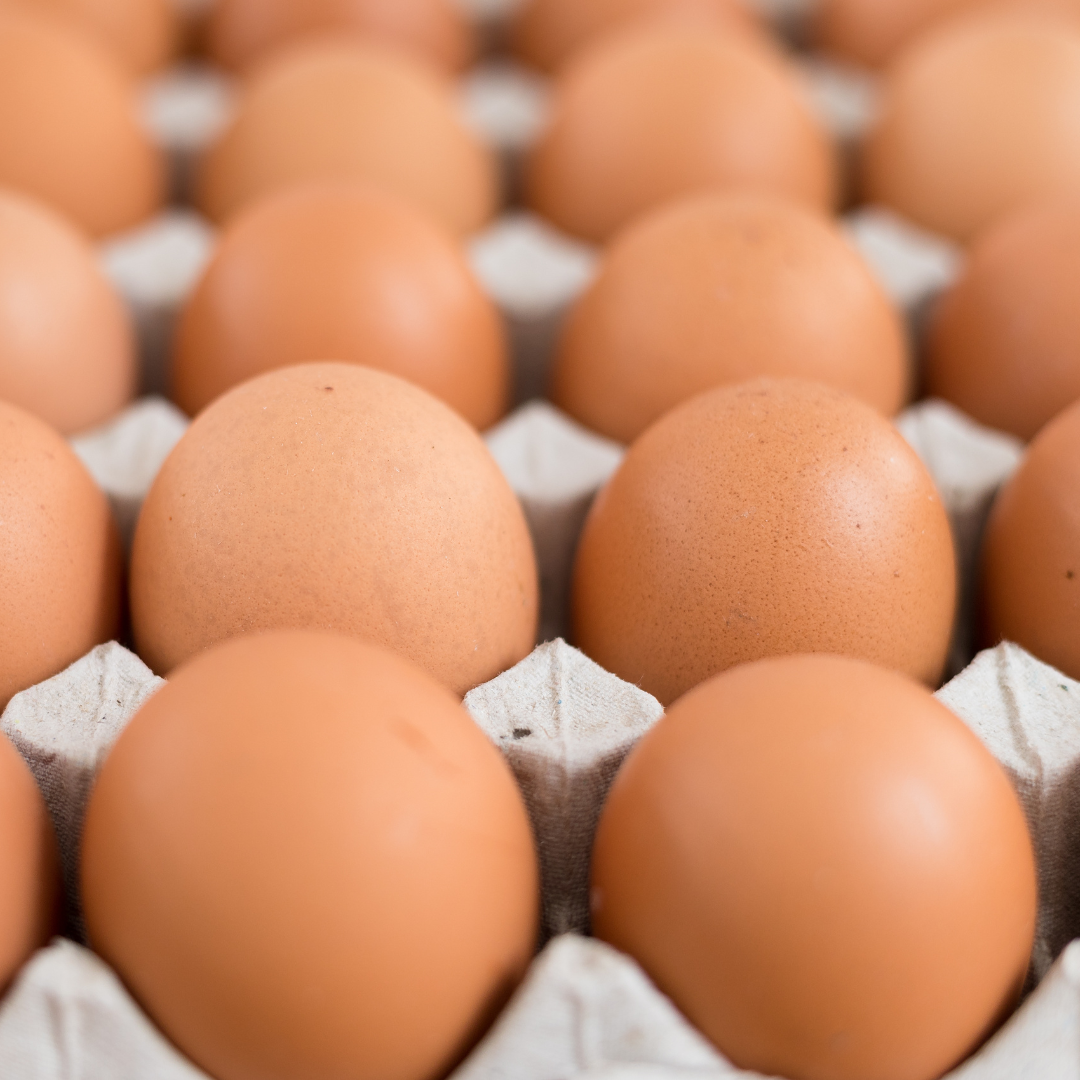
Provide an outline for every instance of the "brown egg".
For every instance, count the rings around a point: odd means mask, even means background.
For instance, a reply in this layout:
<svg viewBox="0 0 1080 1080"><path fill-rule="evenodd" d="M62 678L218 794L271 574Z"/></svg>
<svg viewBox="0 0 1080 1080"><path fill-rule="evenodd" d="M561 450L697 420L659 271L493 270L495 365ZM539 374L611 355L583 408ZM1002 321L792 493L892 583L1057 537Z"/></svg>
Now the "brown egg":
<svg viewBox="0 0 1080 1080"><path fill-rule="evenodd" d="M593 921L596 934L634 956L699 1029L739 1068L795 1080L935 1080L975 1049L1015 1005L1027 972L1037 915L1035 861L1023 811L1004 771L968 728L920 685L864 662L821 655L765 660L718 676L679 701L634 750L616 780L601 818L593 860Z"/></svg>
<svg viewBox="0 0 1080 1080"><path fill-rule="evenodd" d="M987 528L982 555L982 606L988 643L1009 639L1073 678L1080 678L1080 506L1076 495L1080 488L1080 404L1074 404L1038 433L1017 473L997 496Z"/></svg>
<svg viewBox="0 0 1080 1080"><path fill-rule="evenodd" d="M134 539L131 570L132 623L139 653L154 669L164 673L194 654L229 637L260 629L326 629L357 635L407 656L460 694L500 673L532 651L537 622L537 574L531 541L520 505L477 433L454 412L424 391L385 373L350 364L322 363L283 369L258 377L227 393L200 415L165 463L143 507Z"/></svg>
<svg viewBox="0 0 1080 1080"><path fill-rule="evenodd" d="M939 303L930 326L924 373L928 392L954 403L982 424L1031 440L1040 428L1080 396L1080 307L1077 303L1076 284L1080 279L1080 200L1035 205L1005 219L977 239L970 252L963 275Z"/></svg>
<svg viewBox="0 0 1080 1080"><path fill-rule="evenodd" d="M761 195L705 195L670 204L627 227L608 248L594 283L574 308L559 342L550 395L558 406L596 432L629 443L667 411L703 390L764 375L806 377L846 390L891 416L905 401L910 373L904 329L899 317L861 258L835 225L792 203Z"/></svg>
<svg viewBox="0 0 1080 1080"><path fill-rule="evenodd" d="M604 41L569 64L557 83L550 122L527 163L526 192L531 206L567 232L601 243L635 216L667 200L705 189L755 189L792 198L822 212L830 209L836 197L837 169L833 145L810 109L796 72L779 54L730 35L675 25L627 30Z"/></svg>
<svg viewBox="0 0 1080 1080"><path fill-rule="evenodd" d="M862 166L862 191L868 200L888 205L926 228L965 242L1023 203L1056 194L1080 192L1080 142L1074 137L1080 121L1080 29L1065 20L1011 12L986 14L956 21L920 40L897 61L886 82L879 118L865 144Z"/></svg>
<svg viewBox="0 0 1080 1080"><path fill-rule="evenodd" d="M44 946L56 928L59 905L59 867L54 830L36 781L18 752L5 736L0 735L0 996L4 992L19 969L39 947Z"/></svg>
<svg viewBox="0 0 1080 1080"><path fill-rule="evenodd" d="M241 69L275 49L305 35L330 32L352 33L402 50L444 71L459 71L471 61L476 51L475 34L462 7L452 0L265 0L221 0L211 11L208 29L208 50L213 59L227 67Z"/></svg>
<svg viewBox="0 0 1080 1080"><path fill-rule="evenodd" d="M82 854L83 897L90 939L169 1038L217 1080L329 1080L348 1076L403 1080L439 1080L481 1034L527 967L537 934L538 874L529 820L511 773L500 755L453 696L413 665L381 649L345 638L308 632L282 632L235 640L185 665L135 716L104 765L88 807Z"/></svg>
<svg viewBox="0 0 1080 1080"><path fill-rule="evenodd" d="M956 603L956 568L950 526L929 474L892 424L869 406L834 389L801 380L760 380L706 392L666 414L632 446L623 464L593 505L578 549L573 580L573 627L579 647L602 666L667 703L716 673L743 662L789 653L825 652L862 657L935 685L943 672Z"/></svg>
<svg viewBox="0 0 1080 1080"><path fill-rule="evenodd" d="M519 59L545 71L553 71L563 65L576 53L614 31L621 30L638 21L662 19L713 27L727 31L764 35L759 18L744 0L529 0L518 11L511 25L511 47Z"/></svg>
<svg viewBox="0 0 1080 1080"><path fill-rule="evenodd" d="M163 160L140 125L134 84L107 52L63 22L0 7L0 185L25 191L56 207L95 237L132 227L154 212L163 202L165 183Z"/></svg>
<svg viewBox="0 0 1080 1080"><path fill-rule="evenodd" d="M1073 16L1080 15L1080 2L1076 0L820 0L813 8L813 37L817 46L844 60L875 69L887 64L919 37L955 16L1001 8Z"/></svg>
<svg viewBox="0 0 1080 1080"><path fill-rule="evenodd" d="M14 193L0 192L0 399L33 413L67 435L106 421L132 399L137 378L134 336L126 308L102 272L93 247L66 220L39 204Z"/></svg>
<svg viewBox="0 0 1080 1080"><path fill-rule="evenodd" d="M350 179L369 182L411 200L453 231L462 235L477 230L494 214L499 197L494 155L463 125L451 87L422 66L382 48L342 39L324 39L286 49L257 69L246 86L234 121L205 159L199 178L199 205L214 221L222 221L256 198L284 186L314 179Z"/></svg>
<svg viewBox="0 0 1080 1080"><path fill-rule="evenodd" d="M119 539L107 501L65 441L44 422L0 400L0 572L0 712L14 694L55 675L93 648L119 632L121 601L121 555Z"/></svg>
<svg viewBox="0 0 1080 1080"><path fill-rule="evenodd" d="M411 206L377 190L346 184L323 183L292 188L258 202L228 227L210 265L182 314L173 357L172 398L192 415L233 386L266 370L326 357L388 370L421 386L453 407L478 428L488 428L504 414L509 396L509 364L500 315L473 276L462 250L453 238Z"/></svg>
<svg viewBox="0 0 1080 1080"><path fill-rule="evenodd" d="M109 49L135 73L146 74L164 66L173 56L178 44L179 30L179 7L171 0L0 0L0 6L11 5L72 20Z"/></svg>

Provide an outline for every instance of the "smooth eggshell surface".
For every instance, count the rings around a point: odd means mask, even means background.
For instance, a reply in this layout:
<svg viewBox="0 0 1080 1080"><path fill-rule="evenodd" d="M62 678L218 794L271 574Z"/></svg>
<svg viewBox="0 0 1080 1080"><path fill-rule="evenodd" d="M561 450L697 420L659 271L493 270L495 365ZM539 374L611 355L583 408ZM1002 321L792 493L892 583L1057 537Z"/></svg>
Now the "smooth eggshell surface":
<svg viewBox="0 0 1080 1080"><path fill-rule="evenodd" d="M498 200L498 180L494 155L463 123L450 84L407 58L383 48L343 39L323 39L286 48L256 68L245 86L235 118L203 162L198 185L199 206L213 221L222 221L259 196L288 185L315 179L351 179L371 183L411 200L459 236L478 230L494 214Z"/></svg>
<svg viewBox="0 0 1080 1080"><path fill-rule="evenodd" d="M735 36L693 28L666 25L627 30L586 51L565 68L557 83L549 123L528 161L525 192L532 207L569 233L601 243L637 215L665 201L704 189L753 189L789 197L823 212L830 210L836 197L837 173L834 148L812 111L796 72L779 53Z"/></svg>
<svg viewBox="0 0 1080 1080"><path fill-rule="evenodd" d="M511 47L518 58L544 71L555 71L582 49L591 45L604 36L641 20L662 19L715 27L734 32L761 32L760 22L747 4L740 0L585 0L531 0L520 7L511 25Z"/></svg>
<svg viewBox="0 0 1080 1080"><path fill-rule="evenodd" d="M474 33L461 5L449 0L273 0L221 0L211 10L207 34L210 57L229 68L241 68L294 39L320 32L352 33L393 46L444 71L456 71L466 66L475 53Z"/></svg>
<svg viewBox="0 0 1080 1080"><path fill-rule="evenodd" d="M994 12L955 21L915 43L889 71L877 122L866 141L862 165L862 193L868 201L886 204L926 228L965 242L1026 202L1080 190L1080 143L1074 135L1080 122L1080 23L1026 13Z"/></svg>
<svg viewBox="0 0 1080 1080"><path fill-rule="evenodd" d="M162 67L172 58L178 44L180 6L172 0L2 0L2 4L16 5L69 19L108 48L136 74L145 74Z"/></svg>
<svg viewBox="0 0 1080 1080"><path fill-rule="evenodd" d="M698 1027L741 1069L798 1080L935 1080L977 1047L1015 1004L1027 972L1036 919L1036 866L1024 814L1003 770L970 730L925 689L900 676L859 661L818 656L775 659L742 667L711 680L678 702L632 753L613 785L597 834L593 866L593 923L596 934L634 956Z"/></svg>
<svg viewBox="0 0 1080 1080"><path fill-rule="evenodd" d="M979 238L971 249L961 278L939 302L929 330L925 362L925 375L928 392L955 404L980 423L1029 440L1056 415L1080 397L1080 306L1077 302L1077 283L1080 279L1080 200L1040 203L1006 218Z"/></svg>
<svg viewBox="0 0 1080 1080"><path fill-rule="evenodd" d="M360 363L392 372L429 390L483 430L505 413L511 375L500 315L474 278L459 244L411 206L373 189L341 184L298 187L258 202L226 229L213 259L183 313L173 354L172 397L192 415L237 383L271 369L323 358Z"/></svg>
<svg viewBox="0 0 1080 1080"><path fill-rule="evenodd" d="M605 436L628 443L670 409L703 390L760 376L797 376L842 388L891 416L903 405L911 379L903 324L868 268L836 226L795 204L763 196L702 196L665 207L625 229L606 251L597 279L574 308L559 343L552 379L551 400L582 423Z"/></svg>
<svg viewBox="0 0 1080 1080"><path fill-rule="evenodd" d="M943 672L956 604L956 564L949 523L929 474L892 424L872 408L839 391L802 380L761 380L706 392L665 415L632 446L621 467L593 505L578 549L573 580L573 626L578 646L602 666L668 703L711 676L739 663L787 653L828 652L868 659L935 685Z"/></svg>
<svg viewBox="0 0 1080 1080"><path fill-rule="evenodd" d="M120 542L107 500L65 441L49 426L22 410L0 401L0 666L0 711L14 694L55 675L96 646L116 636L120 629L122 571Z"/></svg>
<svg viewBox="0 0 1080 1080"><path fill-rule="evenodd" d="M59 869L55 833L37 783L17 751L7 738L0 734L0 996L4 992L18 970L38 948L43 947L56 928L59 898Z"/></svg>
<svg viewBox="0 0 1080 1080"><path fill-rule="evenodd" d="M1080 499L1080 402L1051 422L1034 440L1020 468L997 497L987 528L982 556L982 603L987 639L994 643L1003 639L1013 641L1071 677L1080 679Z"/></svg>
<svg viewBox="0 0 1080 1080"><path fill-rule="evenodd" d="M95 237L130 228L151 215L163 202L165 191L164 161L140 125L135 85L108 50L61 20L0 7L0 184L38 197L71 218Z"/></svg>
<svg viewBox="0 0 1080 1080"><path fill-rule="evenodd" d="M0 192L0 399L31 412L67 435L101 424L122 409L134 396L137 376L134 335L126 307L104 275L90 242L64 219L42 205L13 193Z"/></svg>
<svg viewBox="0 0 1080 1080"><path fill-rule="evenodd" d="M310 628L340 631L382 644L410 658L461 695L527 656L533 646L538 612L537 570L527 525L517 500L479 436L465 421L431 395L391 375L350 364L322 363L283 369L251 380L220 398L199 416L166 461L143 506L133 545L131 572L132 622L139 655L157 671L168 672L188 657L231 636L262 629Z"/></svg>
<svg viewBox="0 0 1080 1080"><path fill-rule="evenodd" d="M529 964L537 930L538 872L528 817L510 771L499 754L452 695L411 664L382 649L330 635L291 631L235 640L191 662L150 699L123 733L100 773L87 812L82 855L83 896L90 939L165 1033L216 1080L336 1080L341 1077L438 1080L481 1034Z"/></svg>

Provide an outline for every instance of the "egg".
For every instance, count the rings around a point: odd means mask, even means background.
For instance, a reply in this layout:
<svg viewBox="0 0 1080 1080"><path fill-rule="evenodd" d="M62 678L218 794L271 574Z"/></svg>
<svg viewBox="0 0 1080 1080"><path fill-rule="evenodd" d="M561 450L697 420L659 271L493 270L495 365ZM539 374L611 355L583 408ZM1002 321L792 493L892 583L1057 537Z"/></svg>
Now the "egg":
<svg viewBox="0 0 1080 1080"><path fill-rule="evenodd" d="M721 33L673 24L625 30L588 50L565 68L556 84L549 122L527 162L525 182L528 204L563 230L593 242L604 242L636 216L668 200L708 189L753 189L788 197L826 213L838 194L835 148L811 109L797 72L778 52Z"/></svg>
<svg viewBox="0 0 1080 1080"><path fill-rule="evenodd" d="M1080 279L1080 199L1036 204L1007 217L975 239L961 278L940 300L930 324L925 359L925 378L928 391L953 403L982 424L1030 440L1051 419L1080 397L1080 312L1075 301L1076 282Z"/></svg>
<svg viewBox="0 0 1080 1080"><path fill-rule="evenodd" d="M572 588L573 631L579 647L603 667L668 703L711 676L740 663L789 653L830 652L870 660L935 685L943 673L956 604L956 564L949 522L928 472L892 424L871 407L835 389L795 379L762 379L705 392L666 414L633 444L620 468L592 505L576 555Z"/></svg>
<svg viewBox="0 0 1080 1080"><path fill-rule="evenodd" d="M545 71L553 71L565 64L574 54L614 31L621 30L637 21L663 19L719 28L738 33L763 33L757 15L743 0L530 0L518 9L511 24L510 41L514 54L524 62Z"/></svg>
<svg viewBox="0 0 1080 1080"><path fill-rule="evenodd" d="M1006 214L1035 199L1080 191L1080 144L1074 136L1080 120L1080 33L1077 24L1054 18L1009 12L986 14L956 21L921 39L899 58L886 79L878 120L866 140L861 169L862 190L866 200L885 204L927 229L966 243Z"/></svg>
<svg viewBox="0 0 1080 1080"><path fill-rule="evenodd" d="M329 183L298 186L256 202L225 230L213 259L184 310L178 328L172 368L172 397L192 415L236 384L273 368L324 358L360 363L392 372L420 385L456 409L473 425L485 429L502 416L508 403L510 375L505 337L498 311L480 288L456 240L408 204L382 192L353 184Z"/></svg>
<svg viewBox="0 0 1080 1080"><path fill-rule="evenodd" d="M910 379L905 333L900 317L863 261L836 226L796 204L764 195L703 195L669 204L626 227L606 250L596 279L571 312L557 349L550 396L558 406L597 433L629 443L671 408L707 389L760 376L799 376L839 386L891 416L904 404Z"/></svg>
<svg viewBox="0 0 1080 1080"><path fill-rule="evenodd" d="M219 223L258 197L285 186L316 179L352 179L374 184L412 201L458 235L478 230L494 213L498 202L498 181L494 153L463 125L451 86L419 64L383 48L344 39L320 39L283 50L256 69L243 90L234 120L204 158L197 182L199 208Z"/></svg>
<svg viewBox="0 0 1080 1080"><path fill-rule="evenodd" d="M82 234L50 209L18 194L0 191L0 399L33 413L66 435L77 432L108 420L133 398L137 378L134 336L127 310L101 270L94 249Z"/></svg>
<svg viewBox="0 0 1080 1080"><path fill-rule="evenodd" d="M0 582L0 712L14 694L55 675L96 646L116 636L120 629L122 572L120 543L107 501L66 442L48 424L0 400Z"/></svg>
<svg viewBox="0 0 1080 1080"><path fill-rule="evenodd" d="M130 580L132 622L138 652L157 672L169 672L181 662L224 639L260 629L322 629L348 633L385 646L409 658L461 695L527 656L533 646L538 616L537 573L531 540L520 505L479 436L462 418L424 391L383 372L350 364L322 363L280 369L249 381L222 396L198 417L163 466L143 506L134 538Z"/></svg>
<svg viewBox="0 0 1080 1080"><path fill-rule="evenodd" d="M1080 678L1080 511L1076 497L1080 486L1080 403L1076 403L1047 425L1031 444L1019 469L996 498L985 533L981 569L981 604L987 643L1011 640L1073 678Z"/></svg>
<svg viewBox="0 0 1080 1080"><path fill-rule="evenodd" d="M21 190L47 202L96 237L133 227L161 206L166 191L163 159L140 124L134 83L106 50L61 21L0 7L0 186Z"/></svg>
<svg viewBox="0 0 1080 1080"><path fill-rule="evenodd" d="M923 687L865 662L824 655L763 660L717 676L680 700L633 751L616 779L600 820L592 866L594 932L639 960L658 985L737 1068L795 1080L936 1080L978 1047L1015 1005L1027 973L1036 920L1036 865L1024 813L1004 771L971 731Z"/></svg>
<svg viewBox="0 0 1080 1080"><path fill-rule="evenodd" d="M37 783L15 748L7 738L0 734L0 996L4 993L16 973L37 949L44 946L56 928L59 908L59 869L55 834Z"/></svg>
<svg viewBox="0 0 1080 1080"><path fill-rule="evenodd" d="M136 74L146 74L162 67L171 59L177 47L179 35L179 7L170 0L2 0L3 4L15 5L69 19L108 48Z"/></svg>
<svg viewBox="0 0 1080 1080"><path fill-rule="evenodd" d="M211 10L207 32L209 54L215 61L233 69L245 67L292 40L319 32L353 33L397 48L444 71L460 71L472 58L476 49L475 34L461 6L451 0L325 0L221 0Z"/></svg>
<svg viewBox="0 0 1080 1080"><path fill-rule="evenodd" d="M82 850L82 889L92 946L115 968L162 1031L215 1080L327 1080L344 1076L410 1080L439 1080L483 1032L528 965L538 928L538 874L529 820L508 766L458 701L415 666L382 649L340 637L309 632L281 632L231 641L184 666L136 715L106 760L89 801Z"/></svg>

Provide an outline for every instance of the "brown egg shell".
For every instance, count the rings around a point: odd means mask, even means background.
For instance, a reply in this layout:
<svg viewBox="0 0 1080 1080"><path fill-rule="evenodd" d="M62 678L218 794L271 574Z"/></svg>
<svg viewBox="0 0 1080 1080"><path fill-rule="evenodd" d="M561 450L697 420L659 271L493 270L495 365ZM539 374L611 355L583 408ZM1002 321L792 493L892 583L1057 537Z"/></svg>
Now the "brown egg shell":
<svg viewBox="0 0 1080 1080"><path fill-rule="evenodd" d="M956 562L949 523L929 473L892 424L870 407L834 389L802 381L762 379L704 393L665 415L633 445L619 470L593 504L577 552L572 585L573 632L578 646L599 664L667 704L712 675L743 662L789 653L828 652L864 658L936 685L943 673L956 607Z"/></svg>
<svg viewBox="0 0 1080 1080"><path fill-rule="evenodd" d="M16 973L37 949L43 946L57 929L60 891L60 876L55 832L36 782L16 749L5 736L0 735L0 996L5 992Z"/></svg>
<svg viewBox="0 0 1080 1080"><path fill-rule="evenodd" d="M506 342L499 314L474 277L458 243L411 206L377 190L351 185L330 183L293 188L259 201L226 228L211 262L182 313L174 348L171 378L173 399L191 415L234 386L265 371L325 357L363 364L393 373L427 389L481 429L491 426L507 411L510 376Z"/></svg>
<svg viewBox="0 0 1080 1080"><path fill-rule="evenodd" d="M440 1078L478 1038L524 972L534 948L538 907L537 864L528 817L512 775L498 752L451 694L412 664L382 649L346 638L311 632L279 632L234 640L186 664L137 714L105 762L88 806L82 856L83 895L90 938L168 1037L217 1080L325 1080L345 1076L424 1080Z"/></svg>
<svg viewBox="0 0 1080 1080"><path fill-rule="evenodd" d="M556 71L581 51L608 35L645 20L661 20L719 29L725 32L750 34L764 41L765 33L758 15L742 0L592 0L586 4L578 0L531 0L518 9L510 26L510 42L513 53L522 61L546 72Z"/></svg>
<svg viewBox="0 0 1080 1080"><path fill-rule="evenodd" d="M557 81L549 124L528 159L525 195L530 206L567 232L594 242L604 242L635 216L669 199L707 189L753 189L787 197L827 213L837 198L837 164L834 146L810 107L795 70L778 52L723 34L667 25L629 30L607 38L569 64Z"/></svg>
<svg viewBox="0 0 1080 1080"><path fill-rule="evenodd" d="M597 834L592 872L595 933L636 957L662 989L735 1065L764 1075L835 1080L935 1080L976 1048L1015 1005L1027 972L1036 921L1036 863L1023 811L1004 771L971 731L924 688L894 673L858 661L822 655L766 660L729 671L683 697L633 751L613 785Z"/></svg>
<svg viewBox="0 0 1080 1080"><path fill-rule="evenodd" d="M979 237L970 249L962 276L937 304L929 330L924 367L928 393L951 402L982 424L1030 440L1048 422L1080 397L1080 309L1076 303L1076 283L1080 278L1080 199L1039 203L1007 217Z"/></svg>
<svg viewBox="0 0 1080 1080"><path fill-rule="evenodd" d="M29 193L58 209L95 237L131 228L160 208L166 192L163 159L141 126L134 83L116 59L94 41L63 20L24 13L18 9L0 8L0 185Z"/></svg>
<svg viewBox="0 0 1080 1080"><path fill-rule="evenodd" d="M846 390L891 416L904 404L911 376L904 328L898 314L867 267L837 227L793 203L762 195L710 195L679 201L643 217L623 231L606 250L595 281L572 310L560 340L553 369L551 400L595 432L628 444L670 409L704 390L761 376L810 378Z"/></svg>
<svg viewBox="0 0 1080 1080"><path fill-rule="evenodd" d="M118 534L106 499L67 444L50 426L23 411L0 400L0 560L0 712L14 694L55 675L96 646L116 636L120 631L122 596L122 557Z"/></svg>
<svg viewBox="0 0 1080 1080"><path fill-rule="evenodd" d="M235 635L263 629L312 628L352 633L409 657L461 695L527 656L534 644L538 610L537 572L531 540L520 505L479 436L464 420L424 391L388 374L351 364L319 363L272 371L230 391L200 415L168 458L147 497L136 529L131 560L131 618L139 654L157 671L166 672L201 650Z"/></svg>
<svg viewBox="0 0 1080 1080"><path fill-rule="evenodd" d="M328 37L297 44L279 52L255 68L246 82L234 120L203 160L196 185L199 208L215 222L222 222L258 197L292 184L321 179L355 180L376 185L411 201L459 236L477 230L493 216L499 201L497 168L493 152L463 125L451 86L425 67L391 50L349 39Z"/></svg>
<svg viewBox="0 0 1080 1080"><path fill-rule="evenodd" d="M1080 22L1026 12L994 11L953 21L923 38L897 60L886 80L878 118L862 149L861 186L864 200L889 206L923 227L965 243L1000 218L1033 200L1080 191L1080 145L1074 135L1080 120Z"/></svg>
<svg viewBox="0 0 1080 1080"><path fill-rule="evenodd" d="M1076 498L1080 487L1080 402L1070 407L1042 430L1030 446L1022 464L997 497L986 529L981 566L981 607L987 644L994 644L1003 639L1013 641L1072 678L1080 678L1080 504Z"/></svg>
<svg viewBox="0 0 1080 1080"><path fill-rule="evenodd" d="M476 35L461 6L449 0L347 0L221 0L212 8L206 32L209 57L228 68L243 69L291 42L312 34L348 33L398 49L445 72L458 72L472 61L477 49Z"/></svg>
<svg viewBox="0 0 1080 1080"><path fill-rule="evenodd" d="M15 193L0 191L0 399L37 415L66 436L103 423L121 410L134 396L137 375L134 334L126 307L102 272L95 250L81 233L44 205Z"/></svg>

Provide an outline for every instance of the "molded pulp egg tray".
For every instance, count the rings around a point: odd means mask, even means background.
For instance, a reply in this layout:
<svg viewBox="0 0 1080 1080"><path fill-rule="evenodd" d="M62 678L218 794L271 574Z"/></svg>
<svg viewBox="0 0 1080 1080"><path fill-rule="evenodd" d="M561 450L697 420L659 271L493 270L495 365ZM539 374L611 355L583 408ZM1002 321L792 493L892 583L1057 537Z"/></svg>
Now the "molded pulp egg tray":
<svg viewBox="0 0 1080 1080"><path fill-rule="evenodd" d="M605 671L564 642L570 572L577 539L593 497L619 465L624 449L587 431L538 398L562 316L590 280L597 253L525 213L509 213L471 242L473 268L503 314L512 343L519 408L485 438L525 509L537 552L542 592L540 646L519 665L466 695L466 709L506 756L524 794L541 856L543 947L515 998L451 1080L678 1080L742 1076L676 1010L631 959L588 937L588 869L593 834L607 789L627 752L663 713L659 701ZM943 402L923 401L902 414L897 425L933 474L953 526L961 572L961 611L949 665L954 678L937 695L972 728L1007 770L1025 808L1039 864L1040 908L1028 996L1011 1019L976 1056L949 1075L954 1080L1076 1080L1080 1075L1080 940L1080 869L1080 685L1009 643L972 658L972 579L981 535L994 494L1022 458L1022 446L1009 436L983 429ZM21 1080L207 1080L163 1039L105 964L76 940L63 938L31 959L0 1006L0 1074ZM109 497L128 545L142 501L162 463L187 426L187 419L161 397L170 326L214 247L214 230L189 210L173 209L135 234L110 239L102 248L103 263L135 313L142 349L145 396L107 427L72 440L74 448ZM133 653L115 643L98 647L65 672L12 698L0 723L29 763L45 795L59 839L73 938L83 931L77 896L78 841L87 797L108 750L142 703L163 683ZM875 208L862 208L845 218L846 230L908 317L916 341L926 304L955 277L960 256L953 246ZM148 122L173 155L177 189L182 189L193 157L218 131L228 111L229 85L215 72L194 68L172 71L147 88ZM466 80L462 101L468 117L501 149L511 182L521 153L543 121L544 87L538 78L500 62L482 65ZM805 65L812 95L835 134L850 143L870 115L873 91L864 80L816 61Z"/></svg>

